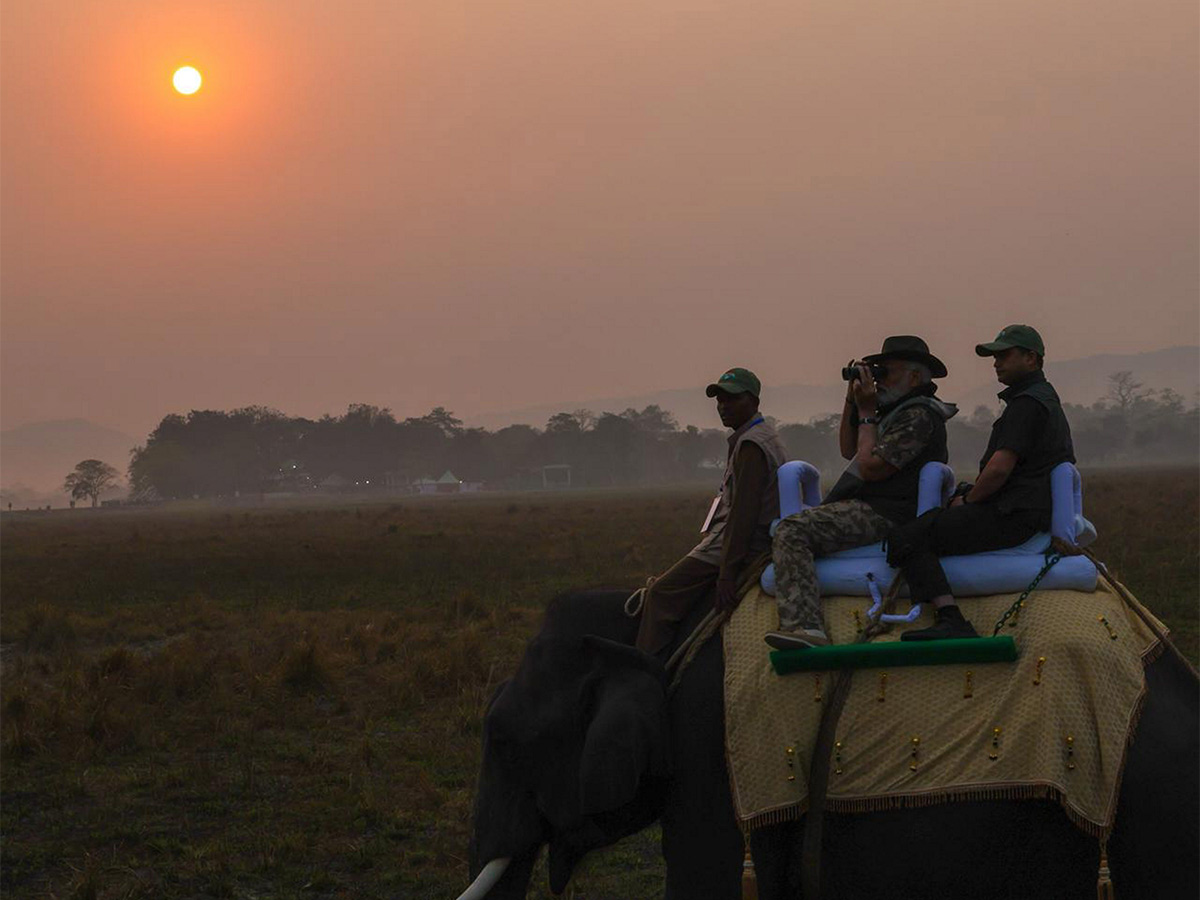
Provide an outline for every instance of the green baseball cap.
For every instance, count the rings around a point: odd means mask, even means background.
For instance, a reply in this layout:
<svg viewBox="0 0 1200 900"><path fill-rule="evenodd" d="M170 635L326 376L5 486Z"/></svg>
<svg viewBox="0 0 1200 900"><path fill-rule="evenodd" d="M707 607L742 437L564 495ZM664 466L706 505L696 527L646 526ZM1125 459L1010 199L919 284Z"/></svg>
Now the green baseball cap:
<svg viewBox="0 0 1200 900"><path fill-rule="evenodd" d="M1042 339L1038 332L1031 326L1020 324L1008 325L1001 330L994 341L975 345L975 351L980 357L992 356L1011 348L1016 347L1034 352L1041 356L1045 356L1044 345Z"/></svg>
<svg viewBox="0 0 1200 900"><path fill-rule="evenodd" d="M759 398L761 391L761 383L755 374L746 368L735 367L728 370L720 376L716 382L708 385L705 392L708 397L715 397L718 391L734 394L748 392Z"/></svg>

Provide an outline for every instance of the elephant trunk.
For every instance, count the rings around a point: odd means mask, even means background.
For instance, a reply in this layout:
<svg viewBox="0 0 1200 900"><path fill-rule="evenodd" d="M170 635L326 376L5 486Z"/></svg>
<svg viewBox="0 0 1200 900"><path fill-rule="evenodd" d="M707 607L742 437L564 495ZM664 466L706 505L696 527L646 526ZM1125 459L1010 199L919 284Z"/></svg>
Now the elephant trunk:
<svg viewBox="0 0 1200 900"><path fill-rule="evenodd" d="M511 861L509 856L490 860L482 869L470 886L459 896L458 900L483 900L500 879Z"/></svg>

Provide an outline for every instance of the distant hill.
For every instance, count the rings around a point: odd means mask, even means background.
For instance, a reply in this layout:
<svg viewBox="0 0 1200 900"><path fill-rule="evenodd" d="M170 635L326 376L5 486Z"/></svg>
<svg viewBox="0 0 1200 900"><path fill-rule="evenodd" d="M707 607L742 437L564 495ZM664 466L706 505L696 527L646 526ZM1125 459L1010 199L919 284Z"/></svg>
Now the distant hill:
<svg viewBox="0 0 1200 900"><path fill-rule="evenodd" d="M1171 387L1180 392L1189 405L1200 387L1200 347L1186 346L1135 354L1103 354L1072 360L1050 360L1047 371L1064 400L1088 405L1106 394L1110 373L1128 370L1148 388ZM638 409L655 404L673 413L681 425L692 424L702 428L717 427L712 401L694 387L634 395L544 404L513 410L467 416L468 424L494 429L517 423L543 427L551 414L583 408L593 411L618 413L630 407ZM845 390L843 382L824 385L794 384L770 386L764 392L763 409L782 422L806 422L813 416L840 412ZM997 409L996 395L1002 386L987 378L987 365L980 359L980 383L962 393L945 395L968 415L979 405Z"/></svg>
<svg viewBox="0 0 1200 900"><path fill-rule="evenodd" d="M140 442L126 434L79 418L31 423L0 432L0 485L10 490L19 485L23 490L56 495L64 506L68 498L60 490L64 477L82 460L92 458L108 463L124 474L129 461L130 451Z"/></svg>
<svg viewBox="0 0 1200 900"><path fill-rule="evenodd" d="M1051 359L1047 361L1046 373L1065 402L1087 405L1105 397L1109 386L1108 375L1121 371L1131 371L1135 380L1143 384L1145 389L1158 390L1169 387L1180 393L1188 405L1192 404L1200 387L1200 346L1182 346L1135 354L1102 354L1078 359L1058 361ZM980 404L996 411L999 404L996 395L1003 387L992 381L956 397L951 397L968 416Z"/></svg>

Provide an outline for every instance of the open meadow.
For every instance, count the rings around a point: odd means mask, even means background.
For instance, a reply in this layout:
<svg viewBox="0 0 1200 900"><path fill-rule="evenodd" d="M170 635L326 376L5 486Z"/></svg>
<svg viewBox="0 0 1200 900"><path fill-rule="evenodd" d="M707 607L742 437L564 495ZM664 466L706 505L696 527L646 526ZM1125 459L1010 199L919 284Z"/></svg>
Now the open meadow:
<svg viewBox="0 0 1200 900"><path fill-rule="evenodd" d="M564 590L600 586L635 587L691 547L711 495L702 488L421 497L283 508L183 505L146 510L91 510L4 514L0 531L2 576L2 892L8 898L311 898L453 898L465 887L469 819L484 705L498 683L510 675L549 598ZM1171 629L1187 657L1197 659L1200 482L1196 469L1085 472L1085 511L1100 530L1096 553ZM662 891L657 839L651 830L591 859L568 891L575 898L655 897ZM547 895L544 872L537 872L531 897Z"/></svg>

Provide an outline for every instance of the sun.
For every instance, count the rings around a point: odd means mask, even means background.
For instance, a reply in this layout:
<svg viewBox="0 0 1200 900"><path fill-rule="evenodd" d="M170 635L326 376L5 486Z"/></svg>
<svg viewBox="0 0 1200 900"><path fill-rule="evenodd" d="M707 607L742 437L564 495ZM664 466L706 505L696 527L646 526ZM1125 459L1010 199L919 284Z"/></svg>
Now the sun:
<svg viewBox="0 0 1200 900"><path fill-rule="evenodd" d="M195 93L200 88L202 80L200 72L192 66L185 66L175 70L172 81L175 88L181 94L190 95Z"/></svg>

